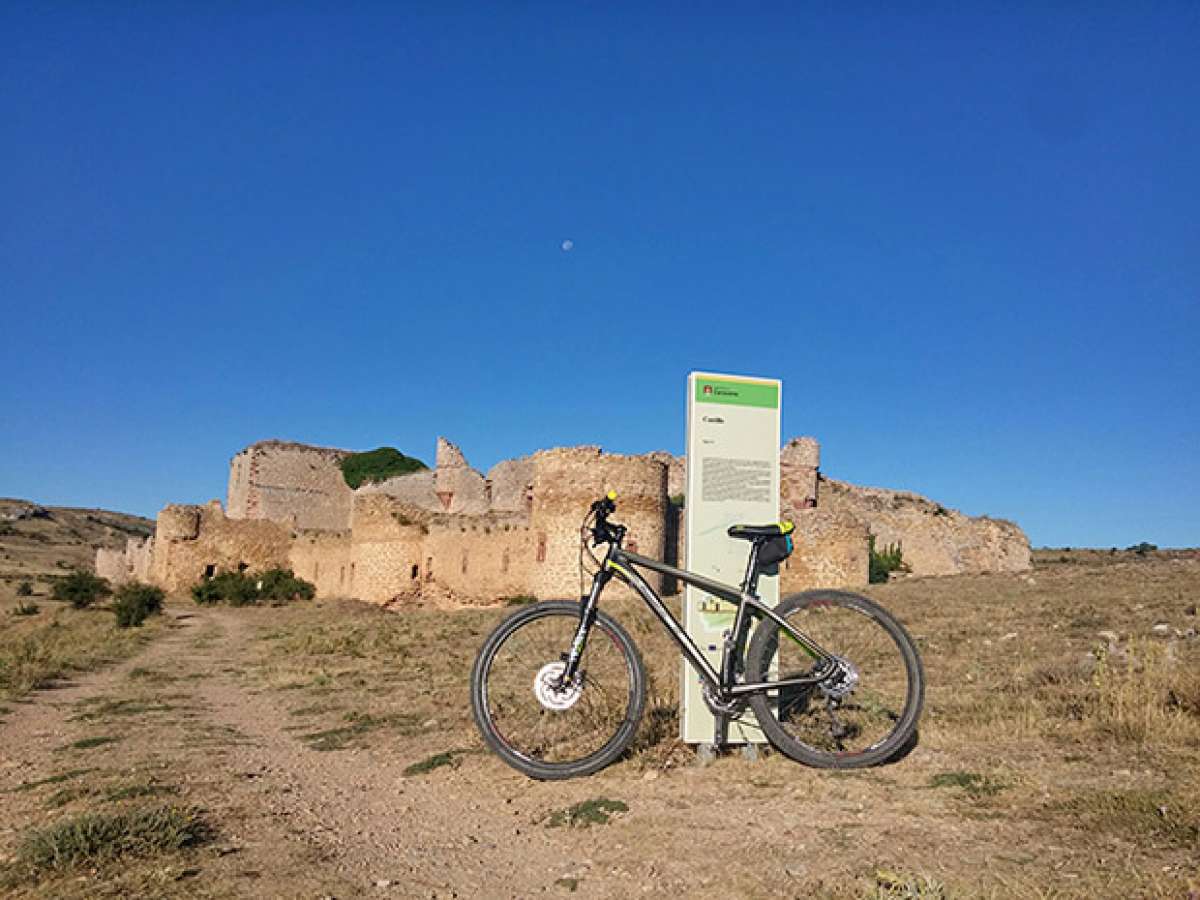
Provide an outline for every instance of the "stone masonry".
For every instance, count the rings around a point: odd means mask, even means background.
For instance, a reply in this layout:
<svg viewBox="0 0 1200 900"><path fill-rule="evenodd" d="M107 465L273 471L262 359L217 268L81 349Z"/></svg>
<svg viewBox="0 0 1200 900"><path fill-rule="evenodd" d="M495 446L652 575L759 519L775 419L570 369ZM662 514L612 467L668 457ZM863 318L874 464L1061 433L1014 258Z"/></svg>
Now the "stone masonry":
<svg viewBox="0 0 1200 900"><path fill-rule="evenodd" d="M485 475L472 467L459 447L439 437L434 467L350 490L339 468L349 451L276 441L257 442L231 459L227 513L217 500L202 506L169 505L160 512L155 538L131 540L124 551L98 550L96 571L116 582L139 578L177 591L219 572L287 567L316 585L318 597L352 597L375 603L435 602L449 604L491 603L508 596L575 597L579 592L579 528L591 502L611 489L619 492L619 520L630 528L627 546L636 552L682 565L685 458L660 451L639 456L604 453L599 447L558 448L499 463ZM821 476L818 441L803 436L789 441L781 450L781 515L796 522L795 551L780 573L783 594L815 587L856 587L867 581L869 536L882 545L898 543L914 575L1020 570L1029 567L1029 544L1017 526L997 520L968 517L913 494L856 487Z"/></svg>

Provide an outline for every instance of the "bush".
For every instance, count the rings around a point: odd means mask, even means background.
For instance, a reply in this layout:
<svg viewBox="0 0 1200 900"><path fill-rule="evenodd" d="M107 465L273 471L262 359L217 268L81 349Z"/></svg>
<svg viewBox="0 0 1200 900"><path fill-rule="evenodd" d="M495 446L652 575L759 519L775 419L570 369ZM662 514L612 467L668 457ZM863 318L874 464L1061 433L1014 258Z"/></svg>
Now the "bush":
<svg viewBox="0 0 1200 900"><path fill-rule="evenodd" d="M23 581L17 586L16 595L19 597L27 597L31 596L33 592L32 585L29 581Z"/></svg>
<svg viewBox="0 0 1200 900"><path fill-rule="evenodd" d="M159 588L137 582L131 582L121 587L117 592L112 606L118 627L124 628L141 626L147 617L161 612L165 593Z"/></svg>
<svg viewBox="0 0 1200 900"><path fill-rule="evenodd" d="M350 488L356 489L363 484L384 481L392 477L427 469L426 465L418 459L406 456L394 448L382 447L371 451L349 455L342 460L341 464L344 480Z"/></svg>
<svg viewBox="0 0 1200 900"><path fill-rule="evenodd" d="M19 602L16 606L11 609L11 615L20 617L36 615L39 611L39 607L36 603L26 602Z"/></svg>
<svg viewBox="0 0 1200 900"><path fill-rule="evenodd" d="M55 582L52 593L53 599L70 603L73 608L80 609L86 608L97 600L110 595L112 591L108 581L88 572L76 571Z"/></svg>
<svg viewBox="0 0 1200 900"><path fill-rule="evenodd" d="M1135 553L1140 556L1144 556L1148 553L1154 552L1158 549L1155 544L1147 542L1142 542L1128 547L1127 550Z"/></svg>
<svg viewBox="0 0 1200 900"><path fill-rule="evenodd" d="M908 567L903 562L900 544L889 544L880 551L876 550L875 539L873 535L869 537L869 582L873 584L887 582L892 571L908 571Z"/></svg>
<svg viewBox="0 0 1200 900"><path fill-rule="evenodd" d="M241 572L227 572L214 576L192 587L192 596L197 603L210 605L223 602L231 606L253 605L259 600L256 582Z"/></svg>
<svg viewBox="0 0 1200 900"><path fill-rule="evenodd" d="M261 602L279 605L296 600L311 600L315 595L315 585L295 576L292 570L271 569L256 577L236 572L223 573L194 585L192 589L192 597L198 604L207 605L222 603L237 607L257 604Z"/></svg>
<svg viewBox="0 0 1200 900"><path fill-rule="evenodd" d="M312 600L315 595L315 586L311 583L295 576L292 570L272 569L262 573L258 581L258 591L260 599L275 605L283 604L296 600Z"/></svg>

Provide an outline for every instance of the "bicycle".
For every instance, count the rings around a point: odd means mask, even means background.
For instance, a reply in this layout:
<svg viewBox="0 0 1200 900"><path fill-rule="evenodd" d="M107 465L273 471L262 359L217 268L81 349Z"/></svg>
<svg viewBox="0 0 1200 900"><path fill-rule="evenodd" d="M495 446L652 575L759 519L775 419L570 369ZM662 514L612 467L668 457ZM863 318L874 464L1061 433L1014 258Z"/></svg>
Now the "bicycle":
<svg viewBox="0 0 1200 900"><path fill-rule="evenodd" d="M616 511L615 492L592 504L581 528L581 580L585 549L597 566L589 592L578 601L545 600L517 611L501 622L482 645L471 674L472 713L486 743L509 765L534 779L551 780L589 775L617 760L633 741L645 706L646 674L640 653L624 627L597 607L605 586L615 577L632 587L664 626L702 682L705 702L718 719L737 720L749 707L771 745L793 760L820 768L858 768L881 764L902 752L915 733L925 693L922 666L916 647L902 625L870 599L844 591L817 590L791 595L770 608L756 594L759 576L773 574L792 551L792 524L733 525L728 536L751 542L744 582L737 588L623 549L626 527L607 520ZM711 664L638 569L666 574L738 607L732 628L725 633L719 669ZM602 563L590 549L608 545ZM751 637L752 618L760 620Z"/></svg>

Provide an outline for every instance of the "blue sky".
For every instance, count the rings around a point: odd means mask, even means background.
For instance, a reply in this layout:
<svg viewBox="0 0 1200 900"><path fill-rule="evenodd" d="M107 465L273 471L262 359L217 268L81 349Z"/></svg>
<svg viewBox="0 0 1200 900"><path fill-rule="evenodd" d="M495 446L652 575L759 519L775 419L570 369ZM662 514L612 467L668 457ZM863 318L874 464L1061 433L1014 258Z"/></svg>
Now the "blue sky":
<svg viewBox="0 0 1200 900"><path fill-rule="evenodd" d="M683 450L685 375L693 369L782 377L785 433L818 436L826 473L850 481L920 491L954 508L1016 519L1037 545L1200 545L1200 4L953 4L904 13L883 4L494 4L49 4L9 2L0 7L0 292L4 368L0 386L0 494L153 514L163 503L223 496L229 456L268 436L359 449L391 444L431 462L436 434L455 439L478 468L546 446L596 442L613 451Z"/></svg>

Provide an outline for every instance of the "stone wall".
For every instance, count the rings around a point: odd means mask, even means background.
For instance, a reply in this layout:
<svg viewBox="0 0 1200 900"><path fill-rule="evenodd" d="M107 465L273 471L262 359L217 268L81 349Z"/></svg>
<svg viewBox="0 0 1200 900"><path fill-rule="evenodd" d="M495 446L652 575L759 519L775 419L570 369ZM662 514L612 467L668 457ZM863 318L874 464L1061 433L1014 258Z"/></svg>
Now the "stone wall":
<svg viewBox="0 0 1200 900"><path fill-rule="evenodd" d="M820 461L819 446L816 440L810 436L791 439L782 449L780 455L780 475L781 493L780 504L781 518L797 521L801 511L817 507L818 475Z"/></svg>
<svg viewBox="0 0 1200 900"><path fill-rule="evenodd" d="M847 513L811 507L794 512L794 552L780 568L780 596L816 588L851 588L866 585L869 575L869 549L867 528L862 522Z"/></svg>
<svg viewBox="0 0 1200 900"><path fill-rule="evenodd" d="M914 575L948 575L965 573L1018 572L1031 568L1030 543L1020 528L1011 522L983 517L970 517L914 493L856 486L822 476L819 486L819 508L852 515L866 526L879 548L894 544L901 546L903 560Z"/></svg>
<svg viewBox="0 0 1200 900"><path fill-rule="evenodd" d="M288 559L288 565L296 575L313 583L319 598L342 597L354 596L351 542L351 532L332 532L311 531L298 533L291 544Z"/></svg>
<svg viewBox="0 0 1200 900"><path fill-rule="evenodd" d="M452 514L467 515L480 515L489 511L489 499L486 481L482 474L470 467L459 448L440 436L437 443L435 476L436 480L435 490L444 511Z"/></svg>
<svg viewBox="0 0 1200 900"><path fill-rule="evenodd" d="M168 506L159 513L155 540L131 539L124 552L97 551L97 571L116 582L138 577L175 591L217 572L287 567L316 585L319 597L353 597L374 603L436 602L450 604L488 603L516 595L573 598L580 592L579 529L591 503L611 489L618 491L618 520L629 527L628 549L681 566L684 542L682 509L668 499L683 495L686 459L660 451L642 456L605 454L597 447L559 448L496 464L484 478L451 442L438 438L437 467L349 490L339 469L346 452L269 440L252 446L232 458L229 485L230 517L215 500L207 506ZM868 581L868 533L882 545L898 543L915 575L1022 570L1029 567L1029 544L1017 526L997 520L968 517L913 494L857 487L819 476L820 448L813 438L795 438L781 449L781 516L796 521L795 552L780 571L784 594L816 587L859 587ZM678 587L666 579L663 591Z"/></svg>
<svg viewBox="0 0 1200 900"><path fill-rule="evenodd" d="M168 590L183 590L205 577L227 571L259 571L288 565L292 539L291 530L273 521L226 518L219 502L215 500L204 506L168 505L159 514L153 548L153 560L148 580Z"/></svg>
<svg viewBox="0 0 1200 900"><path fill-rule="evenodd" d="M432 512L443 510L443 506L436 493L436 470L423 470L394 477L381 482L362 484L355 492L355 497L365 495L382 493L402 501L408 505Z"/></svg>
<svg viewBox="0 0 1200 900"><path fill-rule="evenodd" d="M95 564L96 575L109 581L114 584L121 584L128 580L126 557L124 549L113 549L101 547L97 549Z"/></svg>
<svg viewBox="0 0 1200 900"><path fill-rule="evenodd" d="M423 553L424 525L421 517L422 511L384 494L357 496L354 503L350 547L352 596L368 602L383 603L419 595L423 581L429 576Z"/></svg>
<svg viewBox="0 0 1200 900"><path fill-rule="evenodd" d="M297 529L344 530L348 528L353 493L345 482L340 464L350 451L271 440L254 444L237 454L231 461L227 501L229 518L275 521Z"/></svg>
<svg viewBox="0 0 1200 900"><path fill-rule="evenodd" d="M667 468L661 461L644 457L605 454L597 447L577 447L543 451L533 455L534 469L533 504L531 523L535 541L535 565L531 581L532 593L540 597L573 597L579 593L579 543L580 527L591 503L611 490L618 491L619 521L630 529L625 546L634 552L662 559L668 500L666 492ZM651 572L651 585L659 579Z"/></svg>
<svg viewBox="0 0 1200 900"><path fill-rule="evenodd" d="M368 602L391 603L431 600L456 604L491 603L503 598L528 593L535 552L530 527L523 517L491 513L481 516L432 514L382 494L357 496L350 538L353 595Z"/></svg>
<svg viewBox="0 0 1200 900"><path fill-rule="evenodd" d="M532 459L524 457L516 459L502 461L491 468L487 475L491 511L496 512L515 513L528 516L532 510L534 467Z"/></svg>

